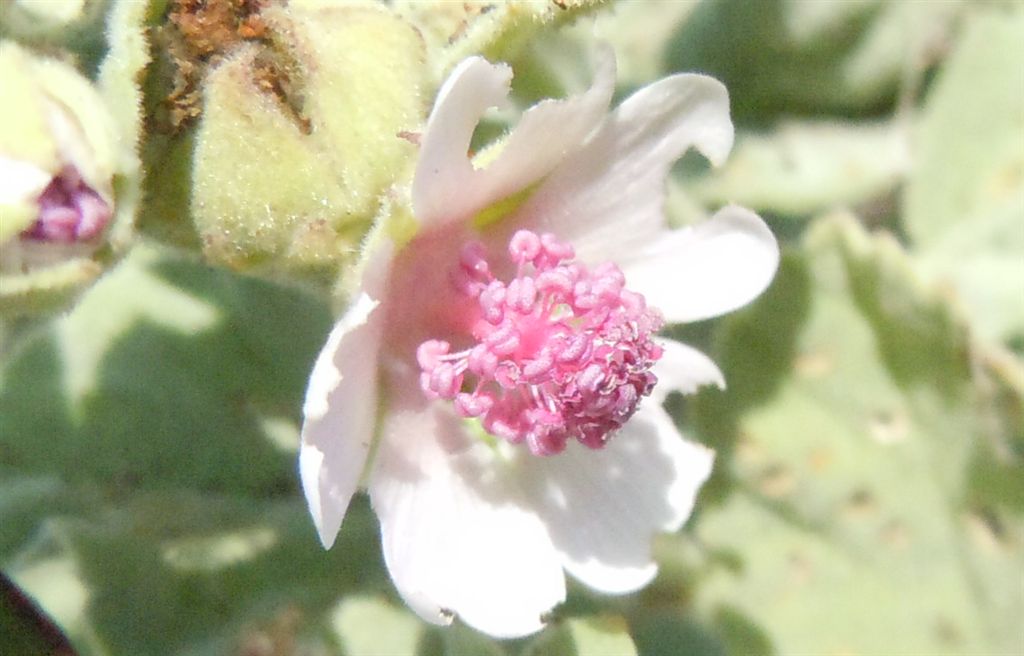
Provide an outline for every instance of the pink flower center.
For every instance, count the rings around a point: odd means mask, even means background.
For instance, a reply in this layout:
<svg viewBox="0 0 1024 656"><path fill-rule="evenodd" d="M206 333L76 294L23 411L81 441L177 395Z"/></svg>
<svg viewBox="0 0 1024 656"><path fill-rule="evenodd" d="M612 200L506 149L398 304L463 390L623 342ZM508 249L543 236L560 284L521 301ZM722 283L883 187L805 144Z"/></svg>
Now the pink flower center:
<svg viewBox="0 0 1024 656"><path fill-rule="evenodd" d="M514 443L525 442L532 453L539 455L557 454L574 438L590 448L600 448L634 414L642 397L649 394L657 380L650 368L663 352L651 337L662 325L660 314L648 308L642 295L624 289L624 276L616 265L607 262L591 270L573 260L574 250L551 235L521 230L512 237L507 251L517 267L517 276L507 284L493 277L481 244L475 241L464 248L452 280L460 294L473 303L476 317L470 332L475 343L467 349L452 353L449 341L427 340L418 347L417 357L421 370L421 387L429 397L452 400L460 415L479 419L486 432Z"/></svg>
<svg viewBox="0 0 1024 656"><path fill-rule="evenodd" d="M87 241L99 235L107 225L112 215L111 208L97 193L84 182L75 167L68 166L57 176L51 182L39 197L39 215L35 223L21 235L25 238L40 241L68 243Z"/></svg>

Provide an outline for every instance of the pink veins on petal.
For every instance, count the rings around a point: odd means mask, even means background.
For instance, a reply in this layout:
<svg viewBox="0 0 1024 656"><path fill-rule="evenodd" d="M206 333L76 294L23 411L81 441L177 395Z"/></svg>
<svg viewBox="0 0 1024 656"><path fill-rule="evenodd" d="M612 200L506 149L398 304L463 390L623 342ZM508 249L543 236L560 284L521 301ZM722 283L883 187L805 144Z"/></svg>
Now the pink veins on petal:
<svg viewBox="0 0 1024 656"><path fill-rule="evenodd" d="M481 243L473 242L464 247L451 281L460 295L476 305L470 337L476 342L464 350L452 353L450 342L434 339L423 342L417 350L422 389L429 397L452 400L461 416L479 418L485 431L514 443L524 442L535 455L559 454L573 438L590 448L600 448L634 414L642 397L649 394L658 379L649 370L663 351L651 338L664 322L659 313L647 307L643 296L625 289L623 274L615 264L605 263L592 270L575 261L572 246L557 241L553 235L520 230L511 238L507 252L517 268L516 277L506 284L493 276Z"/></svg>
<svg viewBox="0 0 1024 656"><path fill-rule="evenodd" d="M53 179L40 196L38 202L40 210L36 222L22 234L24 238L41 241L68 243L87 241L99 235L107 225L112 215L110 206L91 188L84 182L79 174L74 168L69 166Z"/></svg>

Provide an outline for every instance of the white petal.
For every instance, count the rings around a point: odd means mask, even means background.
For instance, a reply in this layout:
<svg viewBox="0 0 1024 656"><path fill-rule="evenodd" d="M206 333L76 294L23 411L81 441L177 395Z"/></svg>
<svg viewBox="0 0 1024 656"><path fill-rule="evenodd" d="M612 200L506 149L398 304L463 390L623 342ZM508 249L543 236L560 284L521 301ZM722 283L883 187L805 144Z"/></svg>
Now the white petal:
<svg viewBox="0 0 1024 656"><path fill-rule="evenodd" d="M542 616L565 598L565 582L559 559L540 520L524 502L515 481L508 478L495 449L465 434L462 423L444 404L416 400L419 389L406 391L407 398L392 404L384 420L380 447L368 488L373 506L380 520L385 561L395 585L408 604L425 620L440 624L451 622L453 614L477 629L497 637L519 637L542 629Z"/></svg>
<svg viewBox="0 0 1024 656"><path fill-rule="evenodd" d="M652 402L660 404L671 391L678 391L684 394L692 394L700 387L706 385L714 385L723 390L726 386L723 374L710 358L698 350L674 340L658 338L656 343L663 348L663 355L655 364L652 370L659 380L651 396Z"/></svg>
<svg viewBox="0 0 1024 656"><path fill-rule="evenodd" d="M447 220L462 218L472 212L472 207L479 203L478 190L473 187L474 171L468 155L472 135L484 112L507 98L512 70L506 65L494 65L479 57L470 57L460 63L442 86L421 138L421 148L412 186L412 202L415 215L423 227Z"/></svg>
<svg viewBox="0 0 1024 656"><path fill-rule="evenodd" d="M733 137L726 88L714 79L699 75L675 75L644 87L622 103L583 147L565 160L509 222L552 232L574 244L579 258L593 262L615 259L625 251L650 242L665 226L663 212L666 176L673 163L691 147L695 147L716 164L723 161L731 148Z"/></svg>
<svg viewBox="0 0 1024 656"><path fill-rule="evenodd" d="M512 74L508 66L491 64L479 57L468 58L459 64L442 87L422 136L421 151L412 187L413 213L424 227L443 222L469 218L481 210L528 187L548 174L595 129L606 112L614 87L614 58L606 51L599 62L593 86L583 94L563 100L546 100L528 109L502 145L497 158L483 169L474 168L468 154L473 133L485 110L506 101Z"/></svg>
<svg viewBox="0 0 1024 656"><path fill-rule="evenodd" d="M619 260L629 286L644 295L650 305L660 310L669 322L690 322L721 315L745 305L758 296L771 282L779 262L778 245L770 230L757 215L739 206L727 206L706 221L695 226L665 233L646 247L627 254L628 259Z"/></svg>
<svg viewBox="0 0 1024 656"><path fill-rule="evenodd" d="M640 588L652 579L658 569L651 558L651 542L655 533L678 530L691 512L697 492L712 470L713 452L681 437L666 413L657 404L649 404L640 410L603 450L594 451L573 443L562 455L522 463L522 474L530 479L523 485L531 493L570 574L592 588L609 593L624 593Z"/></svg>
<svg viewBox="0 0 1024 656"><path fill-rule="evenodd" d="M381 333L379 322L370 322L371 316L379 304L364 293L333 329L314 366L307 389L299 459L301 479L311 514L323 545L328 549L333 543L352 496L356 490L371 445L376 407L376 355Z"/></svg>
<svg viewBox="0 0 1024 656"><path fill-rule="evenodd" d="M381 297L391 254L389 248L383 248L370 261L363 273L364 290L332 330L314 365L307 388L303 410L304 416L299 457L300 476L310 512L325 549L333 544L352 496L357 489L373 439L377 409L378 353L383 332L377 297Z"/></svg>

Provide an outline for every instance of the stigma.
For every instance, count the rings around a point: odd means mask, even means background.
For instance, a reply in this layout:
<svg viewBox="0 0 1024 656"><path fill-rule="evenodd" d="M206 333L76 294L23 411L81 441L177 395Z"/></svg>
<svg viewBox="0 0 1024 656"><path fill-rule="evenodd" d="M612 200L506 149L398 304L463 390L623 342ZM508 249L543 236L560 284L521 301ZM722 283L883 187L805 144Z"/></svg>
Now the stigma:
<svg viewBox="0 0 1024 656"><path fill-rule="evenodd" d="M467 346L453 352L451 341L428 339L417 348L421 388L429 398L450 400L461 417L478 419L486 432L515 444L523 443L535 456L561 453L571 439L593 449L602 448L636 411L642 398L649 394L658 380L650 369L663 353L652 337L664 323L659 313L647 306L644 297L625 288L624 274L611 262L590 269L575 260L574 248L551 235L519 230L510 240L507 254L516 268L516 276L506 283L493 276L483 245L473 241L463 248L450 281L471 307L469 335L453 336L453 341Z"/></svg>

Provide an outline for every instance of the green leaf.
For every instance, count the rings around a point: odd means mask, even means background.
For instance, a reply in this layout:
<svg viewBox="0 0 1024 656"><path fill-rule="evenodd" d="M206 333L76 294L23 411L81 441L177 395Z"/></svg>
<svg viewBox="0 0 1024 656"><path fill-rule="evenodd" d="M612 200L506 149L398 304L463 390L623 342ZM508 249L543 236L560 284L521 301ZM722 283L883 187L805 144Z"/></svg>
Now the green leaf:
<svg viewBox="0 0 1024 656"><path fill-rule="evenodd" d="M725 656L725 648L720 638L712 633L711 627L701 624L693 614L688 613L680 606L645 606L638 610L630 620L636 651L644 656L676 656L680 655ZM740 651L748 656L760 656L764 653L755 649L745 649Z"/></svg>
<svg viewBox="0 0 1024 656"><path fill-rule="evenodd" d="M638 652L629 633L626 621L619 616L598 616L569 618L547 629L524 649L521 656L636 656Z"/></svg>
<svg viewBox="0 0 1024 656"><path fill-rule="evenodd" d="M102 481L131 488L189 486L212 490L257 492L293 487L292 454L276 445L266 429L267 420L287 416L295 427L308 369L330 322L326 309L306 294L215 271L146 247L140 249L85 296L76 310L31 341L0 372L0 464L39 474L58 474L71 481ZM46 436L47 449L39 449L41 436Z"/></svg>
<svg viewBox="0 0 1024 656"><path fill-rule="evenodd" d="M366 565L376 562L375 526L366 503L355 503L346 522L346 530L336 551L324 554L312 533L301 501L295 498L276 502L184 492L140 494L115 506L98 507L77 517L55 517L42 524L34 540L5 565L5 570L52 614L83 654L223 654L225 645L241 642L248 628L291 607L312 616L325 611L346 591L374 580L381 586L383 573Z"/></svg>
<svg viewBox="0 0 1024 656"><path fill-rule="evenodd" d="M905 132L897 122L864 124L829 122L788 122L769 133L748 133L740 135L734 151L725 166L688 185L690 192L706 205L715 207L734 202L758 210L789 216L803 216L871 201L894 191L909 167Z"/></svg>
<svg viewBox="0 0 1024 656"><path fill-rule="evenodd" d="M304 292L226 273L146 246L139 248L88 292L74 311L22 340L0 370L0 567L58 621L82 654L229 654L297 612L296 641L322 645L328 634L318 628L340 596L353 590L390 590L380 561L376 522L362 497L353 502L337 546L329 553L321 549L299 490L295 470L299 410L309 368L331 324L325 305Z"/></svg>
<svg viewBox="0 0 1024 656"><path fill-rule="evenodd" d="M961 8L959 2L925 3L860 0L844 2L802 2L798 0L712 0L701 3L676 34L666 58L672 70L707 72L725 83L733 100L733 112L740 122L762 123L781 115L831 113L844 115L874 113L893 106L901 79L928 64Z"/></svg>
<svg viewBox="0 0 1024 656"><path fill-rule="evenodd" d="M994 11L977 16L971 21L926 101L917 134L913 171L903 196L905 227L923 256L922 266L936 279L952 282L985 337L1006 340L1024 338L1024 229L1024 90L1019 63L1024 57L1024 13L1018 5L1014 12Z"/></svg>
<svg viewBox="0 0 1024 656"><path fill-rule="evenodd" d="M499 642L457 621L453 625L440 629L440 640L435 644L428 643L427 649L420 651L425 656L436 654L442 654L446 656L506 656L507 652Z"/></svg>
<svg viewBox="0 0 1024 656"><path fill-rule="evenodd" d="M347 656L392 656L398 654L415 654L424 624L405 608L397 607L380 597L358 595L346 598L334 612L333 625Z"/></svg>
<svg viewBox="0 0 1024 656"><path fill-rule="evenodd" d="M869 236L850 217L833 217L814 224L799 251L786 256L775 288L753 307L727 321L717 349L731 390L726 394L702 394L692 411L704 434L717 437L716 479L695 529L707 551L703 565L697 568L697 608L733 653L837 653L938 654L1015 653L1023 647L1019 626L1024 600L1016 575L1024 565L1020 506L999 495L1013 494L1014 487L979 488L979 461L999 461L1005 479L1024 477L1019 429L994 391L994 372L972 348L969 330L942 296L919 281L906 254L890 236Z"/></svg>
<svg viewBox="0 0 1024 656"><path fill-rule="evenodd" d="M92 72L105 52L104 25L110 3L106 0L57 0L42 2L31 0L11 0L0 3L0 35L16 40L35 49L52 52L64 50L81 62L83 68Z"/></svg>
<svg viewBox="0 0 1024 656"><path fill-rule="evenodd" d="M610 616L568 619L565 624L572 637L576 647L576 653L580 656L636 656L637 651L628 632L626 622L621 618Z"/></svg>

